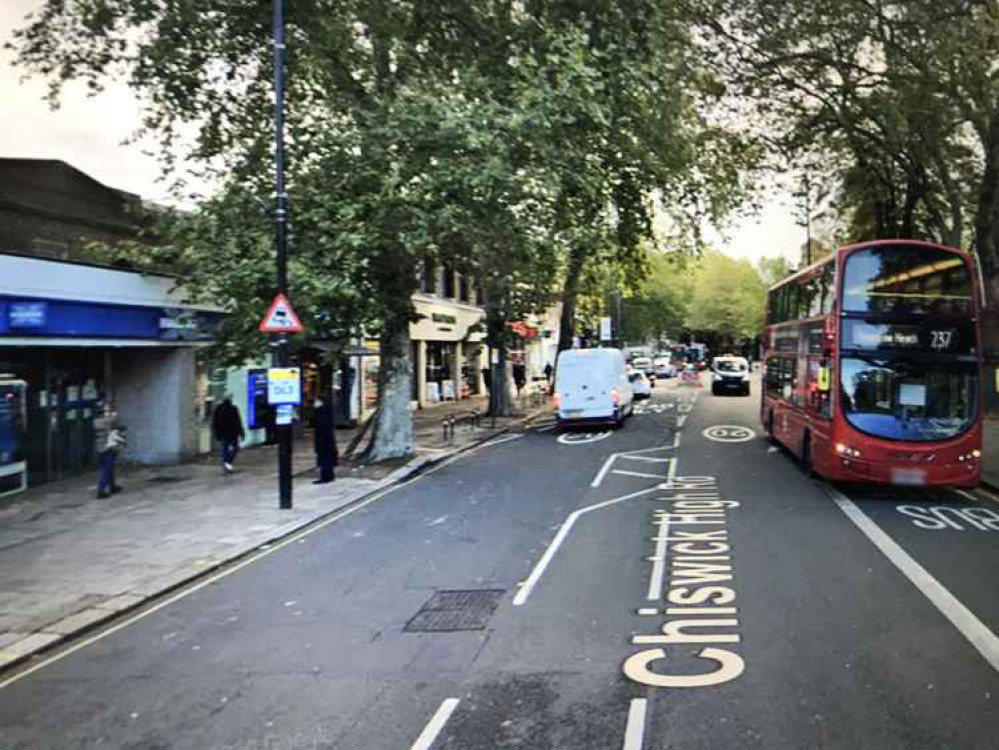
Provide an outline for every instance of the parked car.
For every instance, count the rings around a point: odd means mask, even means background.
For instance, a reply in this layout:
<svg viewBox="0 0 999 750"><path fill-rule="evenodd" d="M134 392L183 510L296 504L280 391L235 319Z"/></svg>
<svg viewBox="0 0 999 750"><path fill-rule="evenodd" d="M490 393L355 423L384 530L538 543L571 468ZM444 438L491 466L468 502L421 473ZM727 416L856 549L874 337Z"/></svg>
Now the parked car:
<svg viewBox="0 0 999 750"><path fill-rule="evenodd" d="M654 360L654 373L657 378L672 378L677 376L677 370L670 357L666 356L662 356Z"/></svg>
<svg viewBox="0 0 999 750"><path fill-rule="evenodd" d="M714 358L712 362L712 395L718 395L723 392L735 391L748 396L750 392L750 369L747 360L742 357L727 355Z"/></svg>
<svg viewBox="0 0 999 750"><path fill-rule="evenodd" d="M654 365L651 357L636 357L631 363L634 369L644 372L647 376L654 373Z"/></svg>
<svg viewBox="0 0 999 750"><path fill-rule="evenodd" d="M575 349L563 351L559 356L556 370L555 397L557 408L557 421L559 426L593 423L611 424L618 427L633 412L634 391L627 372L624 356L620 350L611 348L594 349Z"/></svg>
<svg viewBox="0 0 999 750"><path fill-rule="evenodd" d="M652 384L647 376L640 370L633 370L629 373L628 377L632 387L635 400L647 399L651 398L652 392Z"/></svg>

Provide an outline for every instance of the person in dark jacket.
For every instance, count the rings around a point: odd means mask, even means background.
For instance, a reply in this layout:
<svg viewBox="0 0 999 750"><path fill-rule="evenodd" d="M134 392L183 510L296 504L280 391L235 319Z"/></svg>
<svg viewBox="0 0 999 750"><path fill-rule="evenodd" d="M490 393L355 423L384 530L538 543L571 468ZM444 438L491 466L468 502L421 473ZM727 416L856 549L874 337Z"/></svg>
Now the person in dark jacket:
<svg viewBox="0 0 999 750"><path fill-rule="evenodd" d="M334 424L334 411L332 405L323 401L323 399L316 399L314 415L314 442L317 464L319 471L319 478L312 483L317 484L325 484L333 481L335 477L335 468L338 463L338 452L336 442Z"/></svg>
<svg viewBox="0 0 999 750"><path fill-rule="evenodd" d="M234 472L234 461L239 448L239 443L245 437L245 433L239 410L233 403L230 396L226 396L222 403L213 412L213 434L216 440L220 443L224 473L230 474Z"/></svg>

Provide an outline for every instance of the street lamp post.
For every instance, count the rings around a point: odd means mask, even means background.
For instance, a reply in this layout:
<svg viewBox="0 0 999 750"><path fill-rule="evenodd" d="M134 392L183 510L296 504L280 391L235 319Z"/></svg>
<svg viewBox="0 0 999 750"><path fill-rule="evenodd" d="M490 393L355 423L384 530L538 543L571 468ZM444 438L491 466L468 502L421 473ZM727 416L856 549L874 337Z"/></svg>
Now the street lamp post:
<svg viewBox="0 0 999 750"><path fill-rule="evenodd" d="M283 0L274 0L273 9L274 77L275 101L275 151L276 207L275 213L277 284L279 293L286 295L288 291L287 272L287 198L285 186L284 161L284 25ZM275 425L278 442L279 504L280 509L291 509L293 505L291 468L292 464L292 424L279 424ZM275 357L275 367L286 367L288 363L288 342L286 333L278 335Z"/></svg>

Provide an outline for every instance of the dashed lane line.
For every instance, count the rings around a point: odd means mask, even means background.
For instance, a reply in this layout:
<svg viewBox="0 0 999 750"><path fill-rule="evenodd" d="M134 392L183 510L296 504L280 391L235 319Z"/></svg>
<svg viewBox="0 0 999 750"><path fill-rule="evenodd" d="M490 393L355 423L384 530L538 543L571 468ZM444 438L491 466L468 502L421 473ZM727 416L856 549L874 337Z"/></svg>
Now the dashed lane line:
<svg viewBox="0 0 999 750"><path fill-rule="evenodd" d="M647 708L647 699L639 698L631 700L630 704L622 750L642 750L644 743L644 737Z"/></svg>
<svg viewBox="0 0 999 750"><path fill-rule="evenodd" d="M416 740L411 746L410 750L429 750L433 743L460 702L460 700L455 698L451 698L443 701L440 706Z"/></svg>
<svg viewBox="0 0 999 750"><path fill-rule="evenodd" d="M965 606L860 509L853 501L832 486L825 485L826 491L846 515L957 629L979 652L995 670L999 672L999 638Z"/></svg>
<svg viewBox="0 0 999 750"><path fill-rule="evenodd" d="M570 514L566 519L527 579L521 583L519 590L513 600L513 606L520 606L525 603L547 568L577 521L585 514L641 496L658 491L659 487L652 487L578 509Z"/></svg>

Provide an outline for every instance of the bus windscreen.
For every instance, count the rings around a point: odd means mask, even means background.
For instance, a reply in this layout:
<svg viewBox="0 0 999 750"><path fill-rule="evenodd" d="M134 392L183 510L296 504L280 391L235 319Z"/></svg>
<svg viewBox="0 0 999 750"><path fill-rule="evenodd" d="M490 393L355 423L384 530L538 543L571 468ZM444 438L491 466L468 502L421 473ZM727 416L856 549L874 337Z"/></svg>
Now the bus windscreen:
<svg viewBox="0 0 999 750"><path fill-rule="evenodd" d="M843 283L843 311L848 312L878 314L900 314L950 316L966 316L972 313L972 283L967 264L962 257L948 251L918 247L907 247L903 245L863 249L851 254L846 261Z"/></svg>

